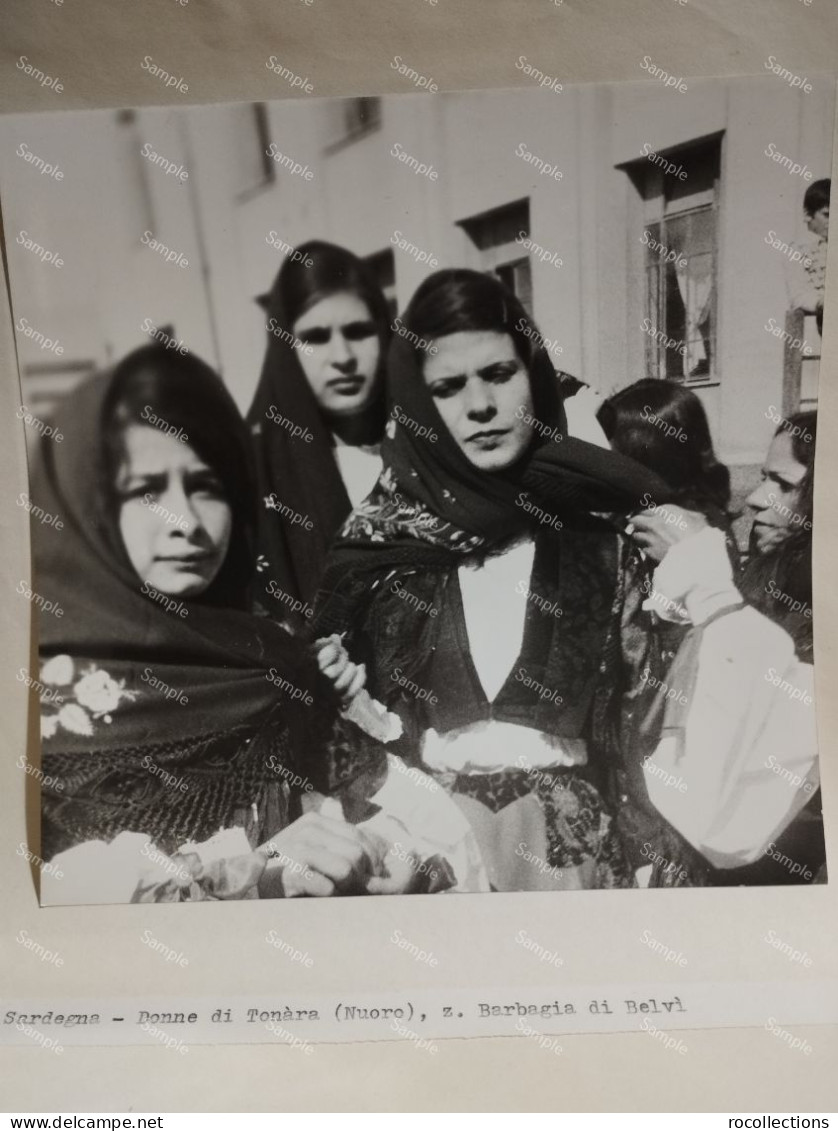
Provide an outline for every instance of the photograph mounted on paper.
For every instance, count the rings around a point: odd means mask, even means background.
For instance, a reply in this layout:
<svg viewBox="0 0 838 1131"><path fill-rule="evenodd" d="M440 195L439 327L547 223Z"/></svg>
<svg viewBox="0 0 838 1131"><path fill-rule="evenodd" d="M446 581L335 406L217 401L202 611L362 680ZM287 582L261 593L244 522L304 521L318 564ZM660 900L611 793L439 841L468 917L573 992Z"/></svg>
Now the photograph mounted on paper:
<svg viewBox="0 0 838 1131"><path fill-rule="evenodd" d="M774 76L691 82L683 91L658 82L321 100L302 90L294 101L10 116L0 126L2 197L29 466L29 487L15 502L30 515L33 566L14 596L37 607L38 670L18 669L41 719L41 747L16 758L41 800L40 839L20 846L21 860L38 868L42 905L362 895L817 884L827 883L814 694L812 583L813 494L835 86L825 77L798 90Z"/></svg>

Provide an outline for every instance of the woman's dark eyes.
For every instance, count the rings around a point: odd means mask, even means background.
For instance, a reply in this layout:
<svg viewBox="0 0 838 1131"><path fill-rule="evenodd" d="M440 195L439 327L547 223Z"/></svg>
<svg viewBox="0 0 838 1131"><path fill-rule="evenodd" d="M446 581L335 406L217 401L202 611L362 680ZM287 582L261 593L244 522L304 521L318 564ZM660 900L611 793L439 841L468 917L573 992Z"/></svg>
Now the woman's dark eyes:
<svg viewBox="0 0 838 1131"><path fill-rule="evenodd" d="M188 480L187 485L187 490L193 493L199 493L210 494L216 496L223 497L225 493L221 482L215 475L199 475Z"/></svg>
<svg viewBox="0 0 838 1131"><path fill-rule="evenodd" d="M345 338L352 341L362 340L376 335L376 329L374 325L371 321L360 321L347 324L343 328L343 333Z"/></svg>
<svg viewBox="0 0 838 1131"><path fill-rule="evenodd" d="M465 378L452 378L450 379L436 382L432 385L430 390L432 395L437 398L446 398L454 395L465 387Z"/></svg>
<svg viewBox="0 0 838 1131"><path fill-rule="evenodd" d="M343 337L349 341L360 341L376 335L375 325L370 321L359 321L346 324L340 327ZM332 334L332 329L327 327L312 327L301 332L298 336L304 344L319 345L325 345L330 341Z"/></svg>
<svg viewBox="0 0 838 1131"><path fill-rule="evenodd" d="M215 475L199 473L193 477L188 478L185 485L187 494L206 494L218 497L225 497L225 492L222 483ZM144 497L146 495L155 496L165 493L168 484L162 480L149 480L133 483L127 487L118 489L118 496L123 501Z"/></svg>
<svg viewBox="0 0 838 1131"><path fill-rule="evenodd" d="M132 499L142 497L145 493L153 494L155 489L148 484L144 484L118 489L118 495L121 500L126 501Z"/></svg>
<svg viewBox="0 0 838 1131"><path fill-rule="evenodd" d="M315 327L310 329L301 331L299 335L300 339L304 344L319 345L324 345L329 341L331 334L330 330Z"/></svg>
<svg viewBox="0 0 838 1131"><path fill-rule="evenodd" d="M518 367L514 364L504 364L491 367L491 369L482 371L481 375L484 380L491 381L495 383L503 383L512 377L517 371Z"/></svg>
<svg viewBox="0 0 838 1131"><path fill-rule="evenodd" d="M500 364L480 371L480 378L489 383L497 384L506 383L518 370L518 366L514 364ZM433 384L430 388L433 396L443 398L452 396L464 388L466 381L464 375L447 379L443 379Z"/></svg>

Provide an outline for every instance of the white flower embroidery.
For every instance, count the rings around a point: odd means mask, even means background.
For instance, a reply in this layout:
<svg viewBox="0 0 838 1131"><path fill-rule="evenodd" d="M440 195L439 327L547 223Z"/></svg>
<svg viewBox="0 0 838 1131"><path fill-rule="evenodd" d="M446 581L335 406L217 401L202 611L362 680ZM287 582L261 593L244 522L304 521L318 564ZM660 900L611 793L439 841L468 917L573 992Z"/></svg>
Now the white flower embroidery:
<svg viewBox="0 0 838 1131"><path fill-rule="evenodd" d="M72 681L74 673L74 666L72 658L68 655L63 654L50 658L41 669L41 681L46 684L57 685L63 685L68 684Z"/></svg>
<svg viewBox="0 0 838 1131"><path fill-rule="evenodd" d="M109 676L107 672L101 669L93 669L82 677L73 687L73 692L78 703L95 713L105 713L113 710L119 705L123 690L124 684L116 681Z"/></svg>
<svg viewBox="0 0 838 1131"><path fill-rule="evenodd" d="M91 665L73 685L71 693L76 702L65 702L57 712L48 714L42 710L41 721L41 734L43 739L53 738L60 728L77 735L89 736L95 733L94 721L101 719L108 725L112 722L112 713L124 699L134 701L140 692L125 689L124 680L115 680L104 670ZM71 656L61 655L47 661L41 671L41 680L45 683L62 686L72 683L74 676L74 664Z"/></svg>
<svg viewBox="0 0 838 1131"><path fill-rule="evenodd" d="M42 740L53 737L57 729L58 723L58 715L48 715L42 714L40 721L40 731Z"/></svg>
<svg viewBox="0 0 838 1131"><path fill-rule="evenodd" d="M95 732L90 717L83 707L71 703L63 705L56 717L56 722L70 732L76 734L88 736Z"/></svg>

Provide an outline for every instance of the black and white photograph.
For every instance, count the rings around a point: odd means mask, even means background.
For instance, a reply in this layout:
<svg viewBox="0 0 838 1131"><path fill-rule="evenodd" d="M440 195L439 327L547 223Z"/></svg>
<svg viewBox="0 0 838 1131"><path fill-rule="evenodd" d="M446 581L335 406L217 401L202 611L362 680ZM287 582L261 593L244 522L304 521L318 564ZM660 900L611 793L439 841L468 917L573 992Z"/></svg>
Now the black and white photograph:
<svg viewBox="0 0 838 1131"><path fill-rule="evenodd" d="M647 55L642 83L571 85L519 54L520 89L440 93L406 48L390 62L406 93L323 99L312 81L266 52L265 65L293 100L9 115L0 121L0 184L30 483L15 501L31 520L32 568L14 598L33 605L38 664L13 673L40 706L41 760L17 759L41 795L40 839L19 849L39 869L41 905L827 884L815 703L812 577L813 500L835 92L827 76L797 74L772 57L761 76L684 80ZM150 54L142 66L166 83L172 78Z"/></svg>

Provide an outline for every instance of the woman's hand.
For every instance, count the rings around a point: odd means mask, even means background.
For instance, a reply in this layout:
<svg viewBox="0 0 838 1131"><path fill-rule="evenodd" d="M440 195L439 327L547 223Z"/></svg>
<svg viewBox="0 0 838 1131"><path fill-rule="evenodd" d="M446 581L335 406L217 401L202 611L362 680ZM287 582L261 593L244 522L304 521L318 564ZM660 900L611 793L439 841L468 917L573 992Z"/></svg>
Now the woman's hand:
<svg viewBox="0 0 838 1131"><path fill-rule="evenodd" d="M318 666L323 674L332 681L336 691L340 694L345 703L349 703L366 684L366 672L365 665L352 663L339 635L335 633L329 637L316 640Z"/></svg>
<svg viewBox="0 0 838 1131"><path fill-rule="evenodd" d="M268 860L259 888L261 898L304 896L329 896L335 894L339 887L347 887L354 878L366 872L366 855L363 841L355 827L343 821L310 811L256 850Z"/></svg>
<svg viewBox="0 0 838 1131"><path fill-rule="evenodd" d="M701 513L687 510L674 504L664 504L631 517L626 532L649 557L658 562L662 561L669 549L673 546L701 530L708 525L706 519Z"/></svg>
<svg viewBox="0 0 838 1131"><path fill-rule="evenodd" d="M567 424L567 432L569 436L583 440L606 449L611 448L608 440L597 418L597 413L604 402L602 397L587 385L583 385L578 391L564 400L564 408Z"/></svg>

